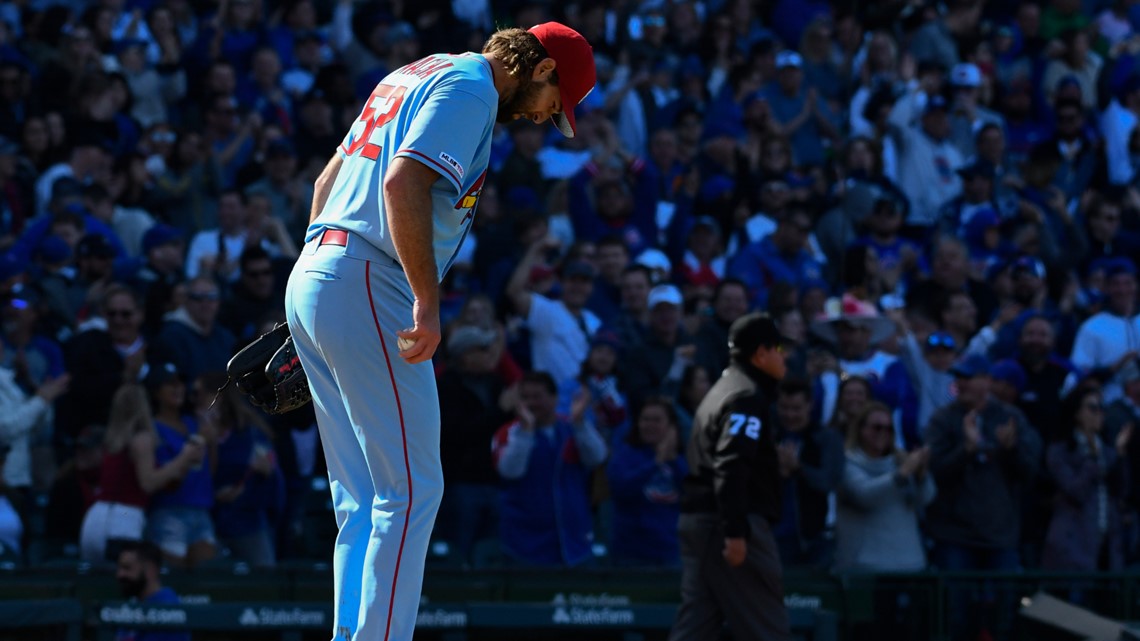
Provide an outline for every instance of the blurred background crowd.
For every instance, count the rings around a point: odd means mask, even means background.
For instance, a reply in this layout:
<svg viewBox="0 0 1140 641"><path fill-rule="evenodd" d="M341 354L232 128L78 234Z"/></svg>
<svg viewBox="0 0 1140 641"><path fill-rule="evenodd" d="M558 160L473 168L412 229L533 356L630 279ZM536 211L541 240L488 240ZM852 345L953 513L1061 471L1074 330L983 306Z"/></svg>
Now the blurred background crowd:
<svg viewBox="0 0 1140 641"><path fill-rule="evenodd" d="M750 309L767 309L779 322L790 367L767 429L779 443L783 517L774 527L786 567L847 570L989 569L1115 570L1140 563L1140 439L1131 439L1140 411L1137 257L1140 233L1140 5L1132 0L982 0L841 2L824 0L612 0L608 2L265 0L24 0L0 2L0 445L3 457L0 547L16 563L61 557L110 558L120 541L146 537L182 566L225 557L264 566L288 558L327 558L334 533L320 443L310 408L272 419L250 408L232 388L214 398L230 355L283 318L283 290L307 224L314 181L381 77L427 53L479 50L493 27L560 20L583 32L596 51L598 85L578 109L578 138L522 122L498 127L470 236L443 286L445 337L436 361L442 409L441 453L447 486L432 555L467 565L677 565L678 500L693 412L728 362L727 327Z"/></svg>

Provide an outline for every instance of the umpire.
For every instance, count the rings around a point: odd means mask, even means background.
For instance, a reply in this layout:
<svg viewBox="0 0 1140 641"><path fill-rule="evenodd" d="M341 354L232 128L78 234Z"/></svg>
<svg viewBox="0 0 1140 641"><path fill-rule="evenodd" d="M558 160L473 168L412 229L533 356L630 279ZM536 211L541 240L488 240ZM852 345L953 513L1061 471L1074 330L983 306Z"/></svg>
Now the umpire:
<svg viewBox="0 0 1140 641"><path fill-rule="evenodd" d="M752 313L735 320L729 331L730 364L697 409L687 455L691 471L684 481L679 530L682 565L682 602L669 641L709 641L719 639L726 619L736 641L783 641L790 638L789 622L783 600L782 571L771 525L780 515L778 458L769 417L777 385L787 372L779 332L768 314Z"/></svg>

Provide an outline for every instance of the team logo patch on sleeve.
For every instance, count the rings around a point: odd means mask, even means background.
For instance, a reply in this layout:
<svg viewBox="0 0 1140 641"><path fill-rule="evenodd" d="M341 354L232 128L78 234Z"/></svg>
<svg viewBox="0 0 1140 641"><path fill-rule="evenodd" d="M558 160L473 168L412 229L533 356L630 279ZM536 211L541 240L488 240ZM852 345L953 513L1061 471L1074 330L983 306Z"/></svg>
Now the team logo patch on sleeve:
<svg viewBox="0 0 1140 641"><path fill-rule="evenodd" d="M458 200L455 205L455 209L471 209L476 205L484 184L486 176L486 170L481 176L475 181L465 195ZM467 214L470 216L471 212Z"/></svg>
<svg viewBox="0 0 1140 641"><path fill-rule="evenodd" d="M438 157L441 161L455 170L459 178L462 179L465 173L462 164L457 160L445 152L441 152Z"/></svg>

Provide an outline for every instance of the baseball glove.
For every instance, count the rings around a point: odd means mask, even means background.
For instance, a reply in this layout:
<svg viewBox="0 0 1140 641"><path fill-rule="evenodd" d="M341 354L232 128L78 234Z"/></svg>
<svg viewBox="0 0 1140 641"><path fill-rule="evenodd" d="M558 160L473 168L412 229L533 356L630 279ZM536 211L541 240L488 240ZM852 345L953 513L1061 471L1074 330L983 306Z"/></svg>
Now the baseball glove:
<svg viewBox="0 0 1140 641"><path fill-rule="evenodd" d="M257 338L231 358L227 365L228 383L233 382L239 390L248 396L253 404L270 414L283 414L303 406L311 401L311 394L306 375L296 352L295 346L286 323L279 323L273 330Z"/></svg>

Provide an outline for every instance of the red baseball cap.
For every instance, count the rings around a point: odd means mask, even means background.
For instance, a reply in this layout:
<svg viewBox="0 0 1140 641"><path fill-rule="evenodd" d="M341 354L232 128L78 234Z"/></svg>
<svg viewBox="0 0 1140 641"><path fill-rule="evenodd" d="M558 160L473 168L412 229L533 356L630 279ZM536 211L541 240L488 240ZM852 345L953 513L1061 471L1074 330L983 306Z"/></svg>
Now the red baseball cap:
<svg viewBox="0 0 1140 641"><path fill-rule="evenodd" d="M563 111L553 116L552 120L561 133L568 138L573 138L576 133L575 107L580 104L594 87L596 82L596 69L592 48L582 35L569 27L556 22L547 22L530 28L529 32L536 36L551 58L555 60Z"/></svg>

